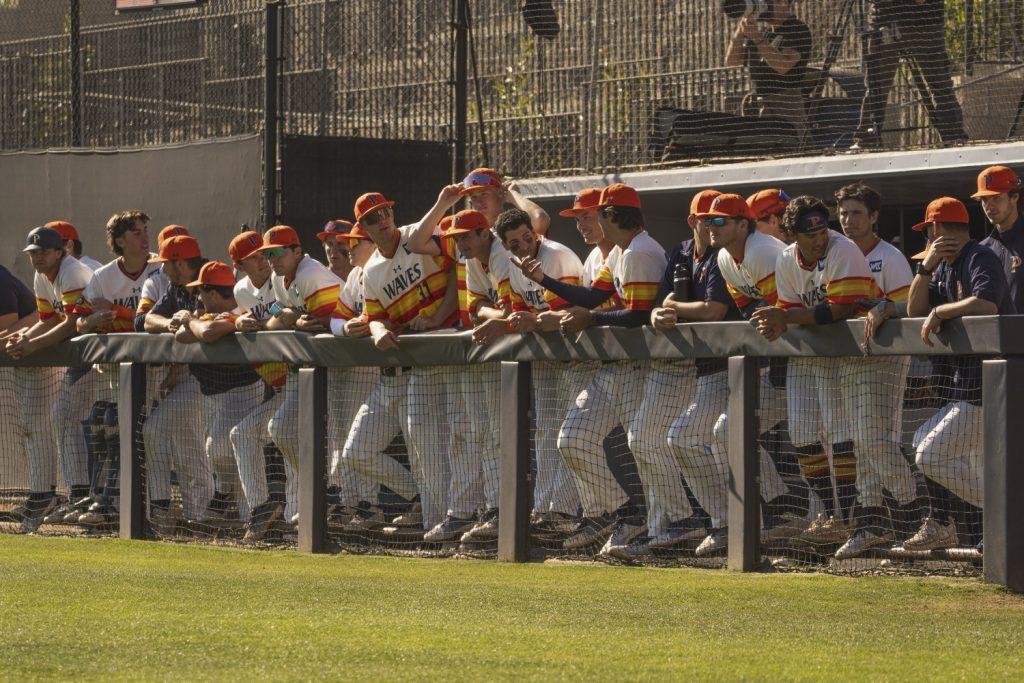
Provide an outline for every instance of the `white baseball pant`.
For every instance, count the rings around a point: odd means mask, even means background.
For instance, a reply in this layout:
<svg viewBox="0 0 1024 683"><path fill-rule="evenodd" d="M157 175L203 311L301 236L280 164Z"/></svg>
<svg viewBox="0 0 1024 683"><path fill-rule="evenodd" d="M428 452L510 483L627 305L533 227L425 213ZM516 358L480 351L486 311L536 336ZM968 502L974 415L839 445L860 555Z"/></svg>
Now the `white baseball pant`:
<svg viewBox="0 0 1024 683"><path fill-rule="evenodd" d="M68 368L61 380L58 396L52 408L52 420L57 433L57 441L62 479L66 487L87 485L90 481L88 469L88 454L82 422L89 419L97 395L99 378L94 369L87 367Z"/></svg>
<svg viewBox="0 0 1024 683"><path fill-rule="evenodd" d="M573 372L572 365L549 362L534 362L531 369L535 423L534 446L536 466L536 476L534 490L534 512L541 513L556 512L573 516L577 515L580 505L576 479L558 449L559 430L576 395L571 393L573 381L567 379L567 372Z"/></svg>
<svg viewBox="0 0 1024 683"><path fill-rule="evenodd" d="M330 455L327 483L338 488L341 504L355 507L361 501L376 502L378 489L377 482L352 470L342 458L342 451L356 414L362 404L366 402L379 380L379 370L370 367L330 368L328 374L329 413L328 418L328 447Z"/></svg>
<svg viewBox="0 0 1024 683"><path fill-rule="evenodd" d="M628 433L629 445L635 457L646 500L648 533L655 536L665 531L670 523L690 517L693 513L683 482L681 470L667 440L671 427L685 411L693 398L696 373L692 360L678 361L655 360L651 362L644 382L644 369L641 363L624 364L624 373L615 379L620 394L613 399L624 411L630 407L637 406ZM643 399L638 407L633 396Z"/></svg>
<svg viewBox="0 0 1024 683"><path fill-rule="evenodd" d="M484 507L482 453L485 441L478 440L478 430L473 427L470 407L464 389L467 378L472 378L481 383L477 394L469 399L485 401L486 386L482 383L487 381L486 374L476 369L487 367L482 365L450 366L444 369L449 408L448 420L450 439L448 451L450 477L448 493L448 515L465 520ZM479 431L481 437L487 436L485 423Z"/></svg>
<svg viewBox="0 0 1024 683"><path fill-rule="evenodd" d="M972 505L982 507L984 502L983 487L984 463L982 440L984 417L981 407L964 401L947 403L930 419L918 429L915 435L916 461L923 473Z"/></svg>
<svg viewBox="0 0 1024 683"><path fill-rule="evenodd" d="M1 367L0 372L0 423L0 458L5 465L0 475L0 489L9 490L25 490L28 485L28 466L20 414L22 401L16 369L12 367Z"/></svg>
<svg viewBox="0 0 1024 683"><path fill-rule="evenodd" d="M286 502L284 515L286 520L291 520L298 512L298 497L299 493L298 470L301 447L300 440L299 417L298 374L290 371L283 391L283 399L268 424L268 433L283 455L286 483L285 494Z"/></svg>
<svg viewBox="0 0 1024 683"><path fill-rule="evenodd" d="M407 424L406 428L407 444L411 471L419 489L423 514L424 528L428 530L443 520L448 511L451 485L450 467L451 451L451 414L447 408L449 392L449 378L453 376L451 368L441 367L416 367L408 372Z"/></svg>
<svg viewBox="0 0 1024 683"><path fill-rule="evenodd" d="M242 490L239 471L231 439L233 428L255 409L261 402L263 395L263 383L258 381L245 386L237 387L221 393L203 397L204 407L207 416L208 428L205 443L205 451L216 477L215 488L220 493L235 496L238 508L239 520L248 521L251 508Z"/></svg>
<svg viewBox="0 0 1024 683"><path fill-rule="evenodd" d="M842 381L851 381L856 375L853 359L833 358L794 357L790 359L787 367L786 402L790 437L794 446L805 446L821 441L823 436L830 445L851 439L852 430L848 424L851 414L846 404L848 392L841 390Z"/></svg>
<svg viewBox="0 0 1024 683"><path fill-rule="evenodd" d="M479 454L473 467L480 470L482 477L482 495L485 508L497 508L499 501L500 444L500 364L496 363L470 364L458 369L462 401L466 412L469 447ZM455 466L451 476L456 477Z"/></svg>
<svg viewBox="0 0 1024 683"><path fill-rule="evenodd" d="M214 481L210 463L205 454L206 420L203 397L197 380L182 366L178 366L179 379L155 408L149 414L142 427L143 438L146 454L146 471L149 500L169 500L171 496L171 469L177 473L184 514L187 519L201 519L214 493Z"/></svg>
<svg viewBox="0 0 1024 683"><path fill-rule="evenodd" d="M42 367L18 367L15 372L16 388L19 404L19 419L27 455L28 483L29 491L35 493L50 493L57 484L57 441L51 412L61 385L60 368Z"/></svg>
<svg viewBox="0 0 1024 683"><path fill-rule="evenodd" d="M266 475L266 462L264 447L271 442L268 426L271 419L282 403L284 396L283 390L274 393L272 397L259 403L252 411L231 428L229 436L242 489L250 510L270 499Z"/></svg>

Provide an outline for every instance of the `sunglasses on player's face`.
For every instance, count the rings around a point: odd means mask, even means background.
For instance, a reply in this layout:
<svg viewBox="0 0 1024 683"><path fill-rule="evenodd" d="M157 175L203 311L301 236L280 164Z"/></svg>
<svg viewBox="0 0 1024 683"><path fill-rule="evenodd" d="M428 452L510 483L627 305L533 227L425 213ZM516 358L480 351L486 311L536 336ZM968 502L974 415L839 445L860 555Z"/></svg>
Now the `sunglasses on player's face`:
<svg viewBox="0 0 1024 683"><path fill-rule="evenodd" d="M273 247L262 250L263 252L268 259L279 258L283 256L286 251L286 247Z"/></svg>
<svg viewBox="0 0 1024 683"><path fill-rule="evenodd" d="M704 223L706 227L723 227L729 219L729 218L721 216L716 216L714 217L710 217L705 219Z"/></svg>

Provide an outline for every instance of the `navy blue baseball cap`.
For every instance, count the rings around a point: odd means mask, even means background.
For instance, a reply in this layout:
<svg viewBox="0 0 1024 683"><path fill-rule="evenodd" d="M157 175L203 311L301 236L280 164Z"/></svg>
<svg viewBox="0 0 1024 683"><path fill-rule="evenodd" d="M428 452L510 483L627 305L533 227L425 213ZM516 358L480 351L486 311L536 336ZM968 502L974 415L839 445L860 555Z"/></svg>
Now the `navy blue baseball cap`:
<svg viewBox="0 0 1024 683"><path fill-rule="evenodd" d="M52 228L44 227L37 227L29 232L27 238L27 245L24 249L25 252L47 249L64 249L64 241L58 231Z"/></svg>

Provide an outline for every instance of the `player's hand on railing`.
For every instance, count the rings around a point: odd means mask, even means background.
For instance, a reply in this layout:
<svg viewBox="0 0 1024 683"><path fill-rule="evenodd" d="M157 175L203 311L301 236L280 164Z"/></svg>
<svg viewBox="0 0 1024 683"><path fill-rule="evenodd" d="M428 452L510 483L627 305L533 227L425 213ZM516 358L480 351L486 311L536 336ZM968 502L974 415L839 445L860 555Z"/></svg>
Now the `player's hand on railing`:
<svg viewBox="0 0 1024 683"><path fill-rule="evenodd" d="M871 340L876 336L880 327L885 320L895 317L896 313L895 306L891 301L881 301L871 308L868 312L865 318L865 324L864 337L862 342L862 346L866 352Z"/></svg>
<svg viewBox="0 0 1024 683"><path fill-rule="evenodd" d="M560 330L563 335L574 334L578 333L587 328L594 325L594 315L590 310L580 307L572 307L560 320Z"/></svg>
<svg viewBox="0 0 1024 683"><path fill-rule="evenodd" d="M393 350L399 348L399 344L398 339L394 332L380 326L376 328L371 328L371 333L375 347L380 350Z"/></svg>
<svg viewBox="0 0 1024 683"><path fill-rule="evenodd" d="M294 326L296 330L314 333L315 332L324 332L328 330L319 319L309 314L304 314L299 316L295 322Z"/></svg>
<svg viewBox="0 0 1024 683"><path fill-rule="evenodd" d="M552 311L548 310L537 314L537 331L545 332L549 331L553 332L560 331L561 320L568 313L565 311Z"/></svg>
<svg viewBox="0 0 1024 683"><path fill-rule="evenodd" d="M523 272L526 277L535 282L539 283L544 279L545 275L542 269L541 263L535 258L529 257L522 259L514 255L510 255L510 261Z"/></svg>
<svg viewBox="0 0 1024 683"><path fill-rule="evenodd" d="M528 333L536 331L538 326L537 316L531 312L523 311L518 311L509 316L508 320L509 326L514 332L523 333Z"/></svg>
<svg viewBox="0 0 1024 683"><path fill-rule="evenodd" d="M784 318L786 313L778 308L769 306L757 309L751 317L751 322L757 326L758 332L770 341L775 341L786 331L787 327Z"/></svg>
<svg viewBox="0 0 1024 683"><path fill-rule="evenodd" d="M345 335L349 337L361 337L368 336L370 332L369 324L364 315L345 321L344 328Z"/></svg>
<svg viewBox="0 0 1024 683"><path fill-rule="evenodd" d="M935 309L932 309L923 323L920 332L921 338L924 344L930 347L935 346L930 335L939 333L943 320L937 316Z"/></svg>
<svg viewBox="0 0 1024 683"><path fill-rule="evenodd" d="M182 310L177 312L173 315L168 323L168 331L175 334L180 328L188 323L193 317L191 312L187 310Z"/></svg>
<svg viewBox="0 0 1024 683"><path fill-rule="evenodd" d="M6 353L12 357L19 359L30 354L35 350L33 341L23 334L19 333L6 340L5 349Z"/></svg>
<svg viewBox="0 0 1024 683"><path fill-rule="evenodd" d="M258 320L256 320L252 313L247 311L237 318L235 324L236 330L240 332L252 332L260 330L262 326Z"/></svg>
<svg viewBox="0 0 1024 683"><path fill-rule="evenodd" d="M474 343L482 346L490 344L500 337L508 333L509 329L509 324L507 320L503 319L489 319L482 322L475 327L472 332L472 340Z"/></svg>
<svg viewBox="0 0 1024 683"><path fill-rule="evenodd" d="M661 331L669 331L674 330L678 320L678 316L675 309L668 307L660 307L652 310L651 317L651 323L654 328Z"/></svg>
<svg viewBox="0 0 1024 683"><path fill-rule="evenodd" d="M436 328L439 324L433 316L421 314L408 323L408 328L413 331L418 332L424 331Z"/></svg>
<svg viewBox="0 0 1024 683"><path fill-rule="evenodd" d="M98 310L93 313L85 317L85 328L82 333L92 332L98 329L102 329L112 324L116 316L113 310Z"/></svg>

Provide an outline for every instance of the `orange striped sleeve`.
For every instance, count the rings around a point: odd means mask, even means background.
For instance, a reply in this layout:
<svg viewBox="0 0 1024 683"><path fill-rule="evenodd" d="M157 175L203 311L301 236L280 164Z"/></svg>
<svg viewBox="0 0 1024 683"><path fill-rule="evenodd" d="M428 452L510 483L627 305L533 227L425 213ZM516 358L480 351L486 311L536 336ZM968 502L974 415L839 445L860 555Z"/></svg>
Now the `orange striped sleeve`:
<svg viewBox="0 0 1024 683"><path fill-rule="evenodd" d="M550 309L554 311L563 310L570 307L569 302L558 296L549 290L544 289L544 299ZM579 286L580 277L576 276L562 276L559 281L576 286Z"/></svg>
<svg viewBox="0 0 1024 683"><path fill-rule="evenodd" d="M38 313L40 320L48 320L57 316L58 314L53 307L50 301L42 298L36 297L36 302Z"/></svg>
<svg viewBox="0 0 1024 683"><path fill-rule="evenodd" d="M767 305L775 305L777 301L776 277L774 271L757 282L755 286L761 294Z"/></svg>
<svg viewBox="0 0 1024 683"><path fill-rule="evenodd" d="M853 304L856 300L871 297L877 287L873 277L851 277L830 281L826 289L829 304Z"/></svg>
<svg viewBox="0 0 1024 683"><path fill-rule="evenodd" d="M593 283L592 288L604 291L614 291L614 277L605 263L600 269Z"/></svg>
<svg viewBox="0 0 1024 683"><path fill-rule="evenodd" d="M339 297L340 285L332 285L316 291L305 299L306 308L309 314L318 318L330 315L337 308Z"/></svg>

